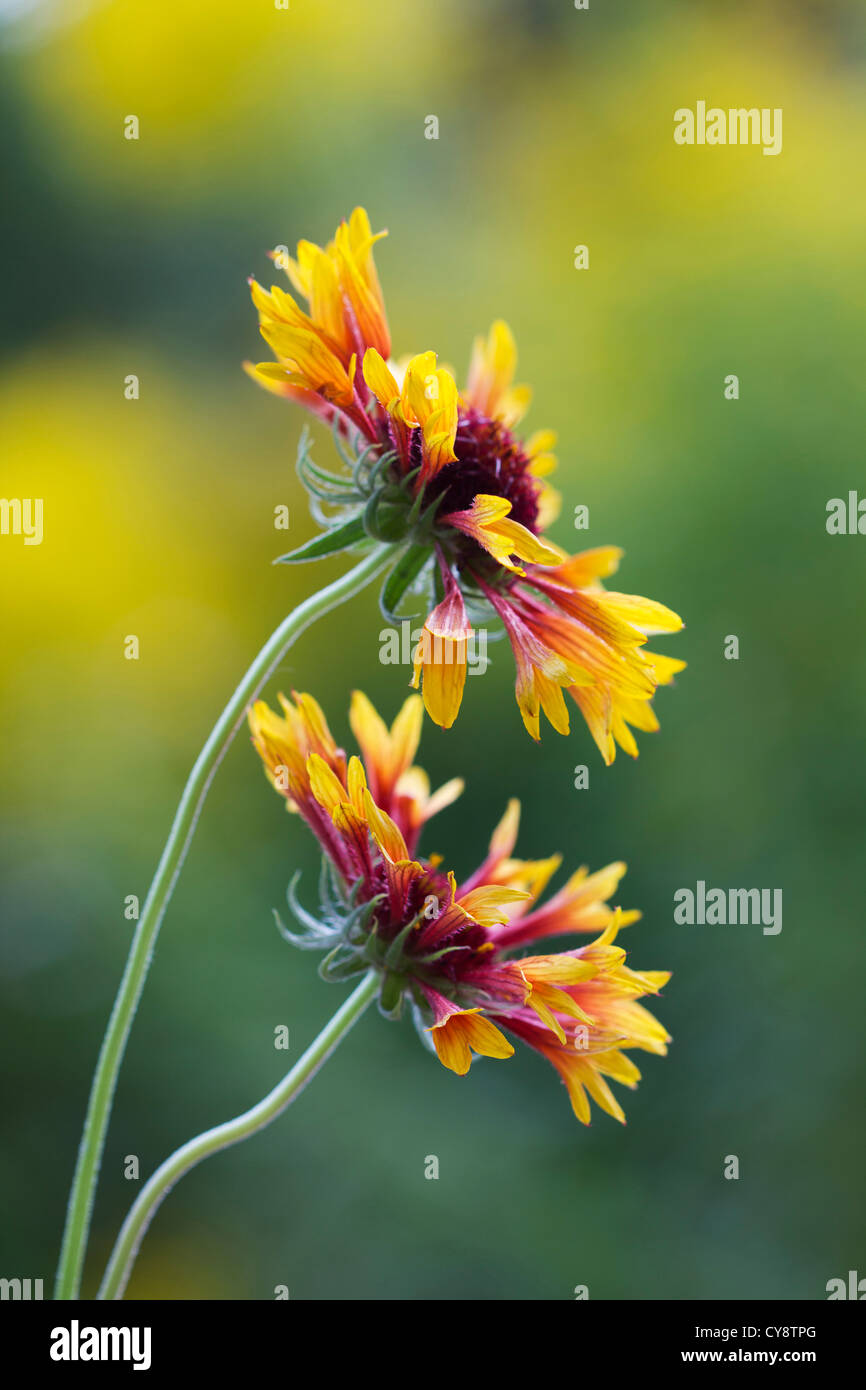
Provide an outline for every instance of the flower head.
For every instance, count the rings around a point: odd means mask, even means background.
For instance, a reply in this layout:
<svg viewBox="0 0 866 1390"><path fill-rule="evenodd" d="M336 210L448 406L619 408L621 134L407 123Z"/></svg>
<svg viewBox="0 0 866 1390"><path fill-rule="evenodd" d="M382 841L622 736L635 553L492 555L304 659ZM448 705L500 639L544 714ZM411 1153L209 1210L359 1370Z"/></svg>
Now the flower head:
<svg viewBox="0 0 866 1390"><path fill-rule="evenodd" d="M303 929L299 935L280 927L294 945L327 951L319 970L325 979L345 979L374 967L381 973L380 1009L395 1018L407 1002L419 1032L449 1070L465 1075L475 1054L501 1059L513 1055L513 1038L526 1043L550 1061L565 1082L577 1118L590 1121L589 1097L619 1121L625 1117L608 1081L634 1086L641 1075L630 1055L634 1050L665 1054L669 1035L639 1000L657 993L670 977L664 972L633 972L617 937L639 914L609 906L626 866L618 862L592 875L580 868L546 903L538 902L561 861L558 854L539 861L514 858L520 805L513 800L493 833L485 861L461 884L438 856L420 857L417 846L424 823L461 793L463 783L453 780L432 794L426 774L414 764L423 713L419 696L409 697L389 730L364 694L354 693L349 719L362 756L349 757L337 746L319 706L309 695L280 696L281 716L259 701L249 713L252 739L272 783L311 828L324 849L320 914L313 915L299 904L293 879L288 900ZM594 937L588 944L551 954L536 954L539 942L572 933Z"/></svg>
<svg viewBox="0 0 866 1390"><path fill-rule="evenodd" d="M515 654L517 702L526 728L538 740L541 712L561 734L570 728L566 691L579 707L606 762L613 761L617 746L637 755L632 729L653 730L659 726L650 705L657 685L669 683L685 663L646 652L648 635L678 631L683 622L671 610L648 599L605 591L602 582L616 570L622 552L610 546L569 556L544 535L559 510L559 498L546 479L555 466L553 432L542 431L525 440L517 430L531 400L529 388L514 384L517 350L511 332L502 320L475 342L464 389L431 350L395 363L372 250L377 239L366 212L358 207L324 248L302 240L294 257L274 255L306 309L278 285L267 291L254 280L250 283L262 335L277 358L246 369L266 389L299 402L330 424L346 473L331 473L312 462L306 432L299 451L298 468L325 532L283 559L290 562L316 558L377 540L394 543L396 560L382 590L382 611L393 621L407 592L421 593L431 609L415 659L414 678L429 714L442 728L452 725L461 704L466 671L466 645L476 626L500 619Z"/></svg>

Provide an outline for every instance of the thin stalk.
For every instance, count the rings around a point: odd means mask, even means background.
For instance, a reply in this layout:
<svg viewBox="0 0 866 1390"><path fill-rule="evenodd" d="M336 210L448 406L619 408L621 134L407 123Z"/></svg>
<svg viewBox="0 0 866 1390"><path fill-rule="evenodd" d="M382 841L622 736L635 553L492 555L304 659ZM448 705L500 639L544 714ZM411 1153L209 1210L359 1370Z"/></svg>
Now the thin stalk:
<svg viewBox="0 0 866 1390"><path fill-rule="evenodd" d="M370 553L350 571L300 604L276 629L255 658L223 710L196 761L187 782L134 935L123 976L106 1031L94 1075L68 1206L55 1289L55 1299L78 1298L94 1195L118 1073L165 909L170 899L215 772L243 722L248 704L256 697L295 639L318 618L343 602L383 571L394 548L385 544Z"/></svg>
<svg viewBox="0 0 866 1390"><path fill-rule="evenodd" d="M236 1118L203 1132L176 1150L155 1172L145 1185L131 1208L118 1236L97 1296L101 1300L120 1299L126 1287L142 1240L157 1209L176 1182L204 1159L260 1132L284 1111L316 1073L375 997L379 987L379 973L372 969L339 1009L289 1073L257 1104Z"/></svg>

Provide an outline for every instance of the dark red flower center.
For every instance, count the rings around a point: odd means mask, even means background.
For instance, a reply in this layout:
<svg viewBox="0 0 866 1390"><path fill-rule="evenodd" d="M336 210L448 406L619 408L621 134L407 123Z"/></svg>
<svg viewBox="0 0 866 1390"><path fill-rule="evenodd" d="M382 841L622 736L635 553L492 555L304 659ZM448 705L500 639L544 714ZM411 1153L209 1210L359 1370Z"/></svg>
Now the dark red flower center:
<svg viewBox="0 0 866 1390"><path fill-rule="evenodd" d="M361 900L382 894L384 899L374 910L375 930L384 942L392 941L407 923L426 916L425 907L435 896L440 906L433 902L432 922L450 901L451 890L448 878L437 868L425 865L426 873L407 876L401 901L395 904L391 899L384 867L380 862L374 865L372 878L365 882ZM455 981L459 980L461 969L489 939L484 927L475 925L456 930L437 943L439 948L459 943L463 950L450 952L430 967L434 974ZM406 958L409 963L424 939L420 931L407 943Z"/></svg>
<svg viewBox="0 0 866 1390"><path fill-rule="evenodd" d="M504 497L511 503L511 518L535 533L537 524L540 483L530 473L530 461L520 444L502 423L471 410L460 414L454 448L458 460L443 468L429 485L427 495L431 501L441 496L440 514L469 509L478 493Z"/></svg>

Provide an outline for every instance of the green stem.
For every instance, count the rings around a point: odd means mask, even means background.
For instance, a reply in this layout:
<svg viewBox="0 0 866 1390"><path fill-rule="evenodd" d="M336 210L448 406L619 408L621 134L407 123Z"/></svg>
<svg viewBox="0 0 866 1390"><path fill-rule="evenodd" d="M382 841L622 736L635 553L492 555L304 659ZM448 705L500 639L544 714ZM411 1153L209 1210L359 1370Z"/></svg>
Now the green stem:
<svg viewBox="0 0 866 1390"><path fill-rule="evenodd" d="M371 552L350 571L300 604L277 628L251 664L224 709L198 757L187 782L134 935L123 976L107 1028L94 1075L69 1201L55 1288L55 1299L73 1299L78 1297L95 1190L118 1073L163 916L187 852L213 776L242 723L249 703L256 697L297 636L322 615L348 599L383 570L394 549L386 544Z"/></svg>
<svg viewBox="0 0 866 1390"><path fill-rule="evenodd" d="M289 1073L257 1104L236 1118L203 1132L176 1150L156 1171L141 1190L122 1227L109 1260L97 1298L103 1300L122 1298L142 1240L159 1205L178 1180L204 1159L259 1132L281 1114L315 1074L375 997L379 986L379 973L372 969L343 1004Z"/></svg>

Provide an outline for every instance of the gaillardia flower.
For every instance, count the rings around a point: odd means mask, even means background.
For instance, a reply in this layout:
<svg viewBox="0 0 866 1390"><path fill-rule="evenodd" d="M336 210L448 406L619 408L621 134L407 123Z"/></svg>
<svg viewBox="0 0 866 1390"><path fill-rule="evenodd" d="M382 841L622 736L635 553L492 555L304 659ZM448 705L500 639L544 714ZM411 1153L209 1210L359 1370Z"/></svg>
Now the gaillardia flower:
<svg viewBox="0 0 866 1390"><path fill-rule="evenodd" d="M525 727L538 740L541 710L557 732L568 733L569 715L563 691L574 697L607 764L614 760L617 745L636 757L634 730L658 729L651 701L658 684L668 684L685 663L646 651L647 636L678 631L683 623L670 609L648 599L605 590L602 582L617 570L621 550L604 546L570 557L544 535L557 513L560 499L545 479L555 466L553 432L543 431L523 440L516 430L530 402L529 388L515 385L516 349L510 330L501 320L475 344L463 391L431 350L394 362L382 294L373 259L374 236L366 211L358 207L325 249L302 240L295 257L273 253L307 310L283 289L250 282L262 334L278 360L246 368L267 389L302 403L330 426L346 473L332 473L314 464L305 432L297 465L324 533L283 559L301 562L374 541L394 543L395 561L382 590L382 609L389 621L398 621L397 609L408 591L423 595L430 608L416 647L414 681L433 720L450 728L462 702L472 628L500 620L512 647L517 671L516 696Z"/></svg>
<svg viewBox="0 0 866 1390"><path fill-rule="evenodd" d="M558 854L538 861L513 858L520 806L513 800L495 830L484 863L462 884L442 866L441 856L418 857L417 844L424 823L461 793L463 783L454 780L432 794L426 773L413 764L423 716L420 697L409 697L389 730L363 693L354 693L349 720L362 755L348 758L332 737L321 708L309 695L281 696L282 716L258 701L248 715L253 739L271 782L315 833L324 851L318 916L299 904L293 879L287 896L302 932L280 928L294 945L327 951L319 970L324 979L340 980L375 968L381 975L380 1010L395 1019L406 1001L421 1036L450 1070L465 1075L474 1054L495 1058L511 1057L514 1037L528 1044L555 1066L567 1088L575 1114L584 1124L590 1120L589 1096L608 1114L625 1121L609 1079L633 1088L641 1075L630 1054L636 1050L664 1055L669 1035L639 999L657 993L670 977L666 972L634 972L617 942L618 932L640 915L608 906L626 866L617 862L592 875L580 868L545 904L538 901L561 861ZM552 954L532 954L552 937L591 934L590 944Z"/></svg>

